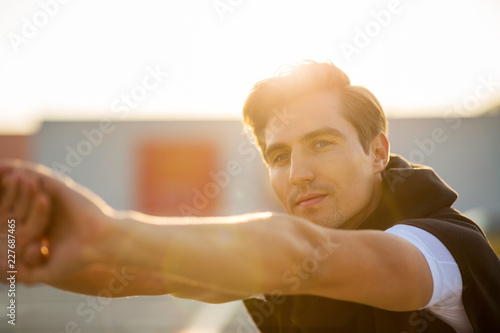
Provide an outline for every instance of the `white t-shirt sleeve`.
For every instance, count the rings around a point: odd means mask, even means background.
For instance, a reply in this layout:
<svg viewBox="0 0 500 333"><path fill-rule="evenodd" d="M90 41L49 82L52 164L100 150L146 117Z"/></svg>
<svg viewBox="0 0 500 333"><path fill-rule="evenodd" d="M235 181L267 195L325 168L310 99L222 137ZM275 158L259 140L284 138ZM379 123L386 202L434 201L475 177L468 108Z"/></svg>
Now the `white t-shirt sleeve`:
<svg viewBox="0 0 500 333"><path fill-rule="evenodd" d="M424 308L449 325L460 333L465 333L474 332L464 308L462 300L462 291L463 287L461 273L455 260L449 251L441 241L432 234L422 229L412 226L399 224L387 229L385 232L398 236L412 243L424 256L430 269L433 281L433 293L430 301Z"/></svg>

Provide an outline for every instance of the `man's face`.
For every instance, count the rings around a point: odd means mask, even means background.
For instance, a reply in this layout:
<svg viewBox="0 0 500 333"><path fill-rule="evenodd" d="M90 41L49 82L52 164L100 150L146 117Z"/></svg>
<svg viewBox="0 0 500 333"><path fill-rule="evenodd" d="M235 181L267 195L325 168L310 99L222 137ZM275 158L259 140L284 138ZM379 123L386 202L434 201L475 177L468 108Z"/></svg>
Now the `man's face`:
<svg viewBox="0 0 500 333"><path fill-rule="evenodd" d="M374 209L374 194L380 171L374 167L374 155L372 151L367 154L363 149L354 126L344 118L338 98L333 92L326 92L299 99L286 107L280 117L270 118L265 130L266 149L264 153L269 165L270 176L273 189L289 214L305 218L319 225L336 228L341 227L350 228L361 222Z"/></svg>

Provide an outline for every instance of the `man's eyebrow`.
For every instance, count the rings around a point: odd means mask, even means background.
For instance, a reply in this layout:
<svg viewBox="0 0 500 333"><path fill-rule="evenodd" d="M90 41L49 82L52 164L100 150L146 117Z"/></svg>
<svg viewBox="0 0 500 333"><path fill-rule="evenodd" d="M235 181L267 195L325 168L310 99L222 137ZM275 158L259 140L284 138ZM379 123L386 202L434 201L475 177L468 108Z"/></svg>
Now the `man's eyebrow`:
<svg viewBox="0 0 500 333"><path fill-rule="evenodd" d="M288 145L283 143L275 143L265 148L264 156L265 160L268 160L268 158L271 154L273 152L277 150L284 149L288 147Z"/></svg>
<svg viewBox="0 0 500 333"><path fill-rule="evenodd" d="M300 141L307 141L319 136L324 135L328 135L335 136L342 139L346 139L346 136L342 132L337 129L330 127L323 127L318 129L311 132L307 133L301 137Z"/></svg>
<svg viewBox="0 0 500 333"><path fill-rule="evenodd" d="M342 139L346 139L346 136L340 131L334 128L330 127L323 127L316 130L307 133L300 138L300 142L308 141L316 137L323 135L329 135L338 137ZM277 142L277 143L272 144L265 149L264 156L266 159L273 152L277 150L283 149L288 147L288 145L284 143Z"/></svg>

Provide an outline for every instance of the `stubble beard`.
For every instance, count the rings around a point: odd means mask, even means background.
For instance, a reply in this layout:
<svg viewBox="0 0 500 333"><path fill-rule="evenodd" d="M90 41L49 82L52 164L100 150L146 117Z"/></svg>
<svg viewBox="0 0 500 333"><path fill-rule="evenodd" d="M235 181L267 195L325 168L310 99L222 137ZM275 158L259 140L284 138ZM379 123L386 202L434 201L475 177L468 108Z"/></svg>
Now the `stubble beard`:
<svg viewBox="0 0 500 333"><path fill-rule="evenodd" d="M294 214L293 212L289 212L290 215L294 215L308 220L314 224L333 229L337 229L344 225L346 221L345 215L342 211L338 202L335 197L329 196L334 201L327 207L320 207L324 209L310 209L310 213L302 214Z"/></svg>

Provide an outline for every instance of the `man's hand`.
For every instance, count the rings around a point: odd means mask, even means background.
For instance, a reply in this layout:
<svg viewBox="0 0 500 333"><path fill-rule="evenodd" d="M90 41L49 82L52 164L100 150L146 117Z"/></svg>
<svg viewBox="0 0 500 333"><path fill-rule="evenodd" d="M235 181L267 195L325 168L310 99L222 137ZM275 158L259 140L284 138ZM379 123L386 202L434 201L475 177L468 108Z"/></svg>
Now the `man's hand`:
<svg viewBox="0 0 500 333"><path fill-rule="evenodd" d="M7 258L3 259L9 253L14 255L8 259L14 258L11 263L16 269L26 266L39 265L43 263L44 257L43 253L47 251L44 237L45 229L48 224L50 209L50 202L47 195L40 189L40 185L33 176L24 172L20 172L13 170L5 173L5 169L0 180L0 241L1 247L0 278L4 281L5 272L15 270L7 267L8 262ZM7 252L9 248L12 252Z"/></svg>
<svg viewBox="0 0 500 333"><path fill-rule="evenodd" d="M1 161L0 166L0 178L2 182L2 188L0 196L0 215L6 224L7 218L16 216L19 220L16 225L17 255L23 259L16 262L18 269L18 280L25 283L41 283L55 284L84 269L90 265L99 262L99 252L96 245L100 243L106 221L112 209L91 191L78 185L69 179L60 180L50 169L17 161ZM1 264L5 265L7 252L2 250L0 256ZM2 234L6 230L2 226Z"/></svg>

